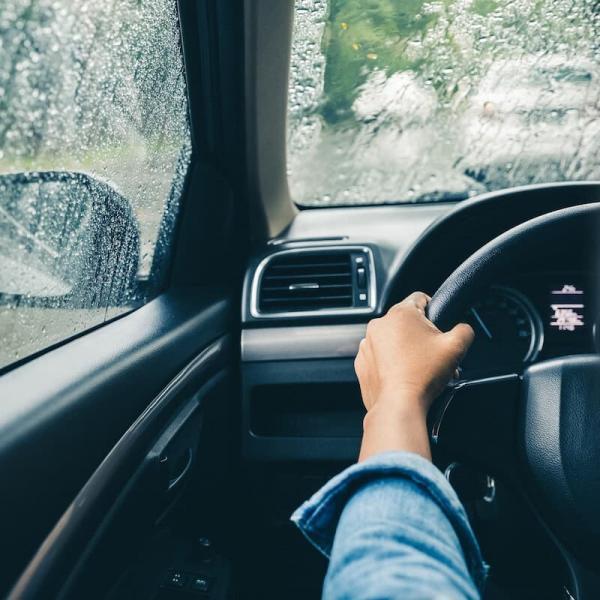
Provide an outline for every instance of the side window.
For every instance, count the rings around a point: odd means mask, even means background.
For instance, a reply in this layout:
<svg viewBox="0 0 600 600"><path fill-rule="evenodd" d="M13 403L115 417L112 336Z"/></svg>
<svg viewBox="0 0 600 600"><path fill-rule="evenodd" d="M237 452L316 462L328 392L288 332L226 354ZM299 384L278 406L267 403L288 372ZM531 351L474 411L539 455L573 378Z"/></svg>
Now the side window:
<svg viewBox="0 0 600 600"><path fill-rule="evenodd" d="M0 369L147 302L160 287L191 149L187 101L175 0L121 0L109 3L92 0L16 0L0 3Z"/></svg>

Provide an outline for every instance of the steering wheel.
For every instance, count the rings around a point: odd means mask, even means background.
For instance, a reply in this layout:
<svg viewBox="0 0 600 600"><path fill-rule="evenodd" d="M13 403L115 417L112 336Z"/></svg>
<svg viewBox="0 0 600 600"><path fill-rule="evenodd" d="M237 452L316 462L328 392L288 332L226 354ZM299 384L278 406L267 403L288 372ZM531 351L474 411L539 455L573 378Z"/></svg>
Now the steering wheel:
<svg viewBox="0 0 600 600"><path fill-rule="evenodd" d="M564 558L570 575L569 594L578 600L600 599L600 382L600 357L593 355L577 355L541 362L527 368L523 374L515 373L478 380L462 381L452 385L434 406L431 433L434 444L462 462L478 465L488 473L501 475L521 492ZM547 264L553 254L574 244L585 247L589 256L594 252L594 240L600 237L600 202L555 211L531 220L509 230L485 245L455 270L437 290L428 307L428 316L440 329L447 330L461 320L470 306L484 288L518 266Z"/></svg>

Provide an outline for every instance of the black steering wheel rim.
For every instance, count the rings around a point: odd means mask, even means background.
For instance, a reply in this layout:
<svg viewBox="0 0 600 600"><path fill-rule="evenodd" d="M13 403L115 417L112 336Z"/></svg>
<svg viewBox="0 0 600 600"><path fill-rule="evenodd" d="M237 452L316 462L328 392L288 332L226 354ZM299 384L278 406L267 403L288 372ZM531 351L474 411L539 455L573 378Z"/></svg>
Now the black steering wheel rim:
<svg viewBox="0 0 600 600"><path fill-rule="evenodd" d="M443 330L447 330L460 321L471 303L480 291L495 280L500 275L516 265L524 265L540 257L540 253L546 251L550 244L560 243L561 239L585 239L592 242L599 231L597 226L600 221L600 201L555 211L527 221L509 230L487 243L465 261L445 280L434 294L428 307L428 315L431 321Z"/></svg>
<svg viewBox="0 0 600 600"><path fill-rule="evenodd" d="M595 551L600 540L600 499L600 430L600 356L582 355L546 361L529 367L524 373L459 384L447 397L444 408L453 407L451 411L443 410L436 425L436 433L465 455L476 454L474 461L494 469L519 471L518 483L566 559L571 573L571 593L580 600L600 596L600 559ZM514 269L537 264L574 241L592 253L600 230L600 203L591 203L559 210L530 220L507 231L482 247L456 269L437 290L428 307L428 316L440 329L447 330L460 321L470 306L485 288ZM501 414L506 416L507 424L504 436L486 429L483 421L490 419L490 411L497 424ZM453 435L453 428L459 428L466 418L471 418L472 436ZM507 412L502 404L512 402L512 410ZM476 448L467 448L472 441Z"/></svg>

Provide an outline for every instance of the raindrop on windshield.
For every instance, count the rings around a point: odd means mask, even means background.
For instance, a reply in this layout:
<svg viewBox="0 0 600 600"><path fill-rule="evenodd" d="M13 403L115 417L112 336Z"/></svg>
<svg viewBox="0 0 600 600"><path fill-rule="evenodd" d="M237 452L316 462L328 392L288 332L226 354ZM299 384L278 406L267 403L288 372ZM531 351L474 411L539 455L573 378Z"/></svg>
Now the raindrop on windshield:
<svg viewBox="0 0 600 600"><path fill-rule="evenodd" d="M426 201L469 196L481 192L532 183L600 178L600 19L598 3L592 0L468 0L400 2L348 0L297 0L289 85L288 136L288 173L293 200L305 205Z"/></svg>

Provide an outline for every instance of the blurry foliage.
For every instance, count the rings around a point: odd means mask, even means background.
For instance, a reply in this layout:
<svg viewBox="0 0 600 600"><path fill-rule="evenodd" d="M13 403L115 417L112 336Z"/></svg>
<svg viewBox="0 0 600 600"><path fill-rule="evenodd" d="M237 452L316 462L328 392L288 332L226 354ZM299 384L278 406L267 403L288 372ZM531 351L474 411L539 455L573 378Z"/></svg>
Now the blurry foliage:
<svg viewBox="0 0 600 600"><path fill-rule="evenodd" d="M489 190L542 182L597 179L600 171L600 8L599 0L297 0L290 77L288 125L288 176L292 196L298 204L310 206L420 202L464 198Z"/></svg>
<svg viewBox="0 0 600 600"><path fill-rule="evenodd" d="M471 39L471 47L465 47L464 41L457 39L456 22L461 16L465 3L451 0L329 0L329 11L322 40L322 50L325 56L324 95L319 112L328 123L333 124L353 119L352 106L373 70L383 70L388 77L396 72L411 71L427 79L436 91L441 101L448 101L459 89L452 83L457 81L456 67L475 72L485 65L469 52L476 49L483 60L485 53L494 53L495 57L510 56L510 49L501 39L494 40L494 30L512 35L513 51L549 53L554 46L557 51L574 43L581 32L577 26L585 21L598 31L600 27L600 3L596 0L584 0L571 8L562 0L532 0L528 2L513 2L509 0L475 0L465 5L472 18L473 35L481 27L481 39ZM437 60L441 54L446 56L446 62ZM464 60L473 60L471 65L465 65ZM543 31L541 36L532 35Z"/></svg>
<svg viewBox="0 0 600 600"><path fill-rule="evenodd" d="M323 46L326 50L325 89L326 102L322 110L323 117L331 123L348 117L353 103L360 90L360 86L373 68L383 69L390 73L411 69L417 71L425 58L411 59L406 52L408 41L417 37L422 38L429 26L437 21L437 14L423 15L424 0L331 0L330 12L323 40Z"/></svg>

